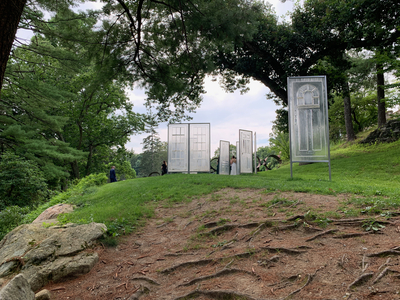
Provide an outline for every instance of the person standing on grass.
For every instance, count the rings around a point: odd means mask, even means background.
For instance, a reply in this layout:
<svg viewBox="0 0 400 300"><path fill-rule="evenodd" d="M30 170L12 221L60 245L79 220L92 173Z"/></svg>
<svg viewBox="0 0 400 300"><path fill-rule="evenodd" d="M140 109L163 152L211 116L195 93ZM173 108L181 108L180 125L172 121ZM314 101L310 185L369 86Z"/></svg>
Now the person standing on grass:
<svg viewBox="0 0 400 300"><path fill-rule="evenodd" d="M117 182L116 174L115 170L115 166L112 166L111 170L110 171L110 180L111 184L113 182Z"/></svg>
<svg viewBox="0 0 400 300"><path fill-rule="evenodd" d="M162 171L162 175L167 174L168 170L167 172L167 164L165 160L164 160L161 167Z"/></svg>
<svg viewBox="0 0 400 300"><path fill-rule="evenodd" d="M236 162L237 162L235 155L234 157L233 155L230 161L231 169L231 174L229 175L237 175L237 166Z"/></svg>

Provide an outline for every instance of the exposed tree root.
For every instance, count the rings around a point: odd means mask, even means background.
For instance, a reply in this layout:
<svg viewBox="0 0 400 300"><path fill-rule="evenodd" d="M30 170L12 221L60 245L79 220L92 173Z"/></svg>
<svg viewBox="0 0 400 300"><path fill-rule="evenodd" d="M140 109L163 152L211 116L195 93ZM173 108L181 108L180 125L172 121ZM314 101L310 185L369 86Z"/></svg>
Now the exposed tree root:
<svg viewBox="0 0 400 300"><path fill-rule="evenodd" d="M393 225L393 222L375 219L376 218L355 218L353 219L342 219L333 221L332 225L333 224L338 225L356 225L361 224L365 222L369 222L372 220L376 223L382 224Z"/></svg>
<svg viewBox="0 0 400 300"><path fill-rule="evenodd" d="M132 295L127 299L130 300L139 300L140 297L150 292L150 291L147 287L143 286L139 286L141 287Z"/></svg>
<svg viewBox="0 0 400 300"><path fill-rule="evenodd" d="M167 274L172 272L178 269L185 267L199 266L206 265L210 263L216 262L227 259L244 258L250 257L252 255L261 251L261 249L259 249L253 251L235 254L235 255L224 257L212 259L208 259L192 261L185 262L171 267L163 270L160 272L163 274ZM295 251L297 250L293 250L291 251ZM261 248L264 249L266 248ZM278 248L281 249L283 248Z"/></svg>
<svg viewBox="0 0 400 300"><path fill-rule="evenodd" d="M282 231L286 230L290 230L298 228L300 224L295 223L295 224L288 225L282 226L277 227L277 230Z"/></svg>
<svg viewBox="0 0 400 300"><path fill-rule="evenodd" d="M307 252L305 251L301 251L293 249L284 248L280 247L263 247L260 249L276 252L283 252L288 254L295 255L301 254Z"/></svg>
<svg viewBox="0 0 400 300"><path fill-rule="evenodd" d="M179 264L163 270L162 269L161 273L166 274L170 273L180 268L186 267L199 266L206 265L215 261L216 260L210 259L206 259L202 260L190 261Z"/></svg>
<svg viewBox="0 0 400 300"><path fill-rule="evenodd" d="M263 266L269 266L276 262L278 262L280 258L280 256L276 255L270 258L271 259L267 259L260 261L258 261L258 265Z"/></svg>
<svg viewBox="0 0 400 300"><path fill-rule="evenodd" d="M208 232L207 233L207 234L214 235L218 235L226 231L234 229L238 227L238 225L234 224L225 224L225 225L217 227L213 229Z"/></svg>
<svg viewBox="0 0 400 300"><path fill-rule="evenodd" d="M384 267L387 266L388 266L389 262L390 264L391 258L389 257L384 264L383 264L377 269L380 270Z"/></svg>
<svg viewBox="0 0 400 300"><path fill-rule="evenodd" d="M320 232L324 230L313 226L306 226L302 228L305 230L303 231L311 233Z"/></svg>
<svg viewBox="0 0 400 300"><path fill-rule="evenodd" d="M380 279L384 277L389 271L390 270L389 267L386 267L374 280L372 283L373 284L377 283Z"/></svg>
<svg viewBox="0 0 400 300"><path fill-rule="evenodd" d="M182 256L186 256L193 255L196 253L168 253L163 255L168 257L169 256L175 257Z"/></svg>
<svg viewBox="0 0 400 300"><path fill-rule="evenodd" d="M297 215L292 217L288 219L286 220L288 221L294 221L298 219L304 219L305 218L304 215Z"/></svg>
<svg viewBox="0 0 400 300"><path fill-rule="evenodd" d="M395 250L391 249L392 250L387 250L376 253L369 254L366 256L370 257L374 257L390 255L400 255L400 251Z"/></svg>
<svg viewBox="0 0 400 300"><path fill-rule="evenodd" d="M204 228L210 228L218 226L218 223L216 222L208 222L210 223L203 224Z"/></svg>
<svg viewBox="0 0 400 300"><path fill-rule="evenodd" d="M340 234L332 237L338 239L343 239L357 237L371 234L372 233L374 232L359 232L361 233L356 233Z"/></svg>
<svg viewBox="0 0 400 300"><path fill-rule="evenodd" d="M213 299L221 299L232 300L236 299L251 300L268 300L266 299L254 298L248 295L228 290L196 290L187 294L174 299L175 300L181 300L190 299L190 297L198 297L202 295L209 297Z"/></svg>
<svg viewBox="0 0 400 300"><path fill-rule="evenodd" d="M178 285L178 287L183 286L189 286L201 281L210 279L215 278L221 276L237 273L243 273L248 274L254 276L258 276L251 272L245 270L237 269L223 269L223 270L218 272L211 275L204 276L197 278L194 279L186 283L185 283Z"/></svg>
<svg viewBox="0 0 400 300"><path fill-rule="evenodd" d="M142 280L155 285L161 285L158 282L150 278L142 276L138 276L140 277L134 277L129 279L132 280Z"/></svg>
<svg viewBox="0 0 400 300"><path fill-rule="evenodd" d="M315 275L315 273L313 274L308 274L308 278L305 284L300 288L292 292L287 296L284 298L282 299L284 300L289 298L293 295L299 292L311 282Z"/></svg>
<svg viewBox="0 0 400 300"><path fill-rule="evenodd" d="M358 286L369 280L373 275L374 273L372 272L368 272L370 273L365 273L360 276L348 286L348 289L350 289L354 287Z"/></svg>
<svg viewBox="0 0 400 300"><path fill-rule="evenodd" d="M325 231L324 231L306 240L307 242L310 241L311 241L325 235L333 233L338 231L338 229L333 229Z"/></svg>
<svg viewBox="0 0 400 300"><path fill-rule="evenodd" d="M240 225L237 227L244 228L252 228L257 227L261 224L258 222L251 222L253 223L242 224L244 225Z"/></svg>

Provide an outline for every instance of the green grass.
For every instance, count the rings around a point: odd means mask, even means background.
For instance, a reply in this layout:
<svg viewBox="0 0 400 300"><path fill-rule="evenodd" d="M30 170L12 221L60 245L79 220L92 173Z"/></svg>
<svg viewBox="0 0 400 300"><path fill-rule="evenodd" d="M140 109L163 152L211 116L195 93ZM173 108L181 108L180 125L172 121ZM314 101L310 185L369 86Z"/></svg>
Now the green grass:
<svg viewBox="0 0 400 300"><path fill-rule="evenodd" d="M328 163L318 163L301 166L293 165L293 178L290 177L290 167L288 163L276 170L237 176L226 176L211 174L175 174L164 176L133 179L105 185L98 188L95 192L71 199L78 207L73 213L64 216L62 222L86 223L91 221L105 223L113 235L130 232L144 220L153 216L154 207L161 201L170 203L189 201L227 187L240 189L244 188L259 189L265 192L288 191L335 195L341 193L351 194L355 195L350 202L359 207L367 206L375 208L373 212L378 212L384 209L392 209L399 206L400 202L400 141L393 143L368 146L363 146L356 143L350 144L346 143L333 146L331 150L331 159L332 181L329 182ZM215 196L210 199L217 202L219 197ZM348 215L354 215L356 211L348 211Z"/></svg>

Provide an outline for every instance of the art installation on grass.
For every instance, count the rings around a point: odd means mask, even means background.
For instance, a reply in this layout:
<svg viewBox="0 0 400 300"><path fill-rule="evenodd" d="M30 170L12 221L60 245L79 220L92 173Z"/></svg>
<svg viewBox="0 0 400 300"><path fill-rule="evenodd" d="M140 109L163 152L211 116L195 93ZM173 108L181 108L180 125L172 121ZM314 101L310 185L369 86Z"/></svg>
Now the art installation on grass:
<svg viewBox="0 0 400 300"><path fill-rule="evenodd" d="M292 163L297 162L327 162L329 166L329 178L331 181L330 153L329 144L328 109L327 104L327 91L326 76L306 76L302 77L288 77L288 96L289 118L290 148L290 155L291 177L293 177L292 168Z"/></svg>
<svg viewBox="0 0 400 300"><path fill-rule="evenodd" d="M178 124L168 124L168 172L171 173L178 172L187 173L210 172L210 152L211 154L210 145L210 123L180 123Z"/></svg>
<svg viewBox="0 0 400 300"><path fill-rule="evenodd" d="M244 173L252 173L253 171L253 148L252 131L240 129L239 132L239 149L238 153L239 161L238 166L239 164L239 174Z"/></svg>
<svg viewBox="0 0 400 300"><path fill-rule="evenodd" d="M229 175L230 173L230 142L221 140L220 143L219 163L219 174L222 175Z"/></svg>

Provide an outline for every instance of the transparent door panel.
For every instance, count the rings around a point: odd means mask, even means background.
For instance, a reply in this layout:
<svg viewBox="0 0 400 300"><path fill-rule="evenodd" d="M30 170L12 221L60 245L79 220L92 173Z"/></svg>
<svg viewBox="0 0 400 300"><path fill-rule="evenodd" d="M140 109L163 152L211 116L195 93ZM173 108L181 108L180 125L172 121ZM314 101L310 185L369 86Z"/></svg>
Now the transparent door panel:
<svg viewBox="0 0 400 300"><path fill-rule="evenodd" d="M328 118L326 84L326 80L325 76L312 76L310 77L296 77L288 78L289 113L290 133L291 161L295 162L308 161L306 162L319 161L325 161L329 160L329 137Z"/></svg>
<svg viewBox="0 0 400 300"><path fill-rule="evenodd" d="M237 140L236 145L236 156L237 162L236 166L237 170L237 174L240 174L240 154L239 156L240 150L240 144Z"/></svg>
<svg viewBox="0 0 400 300"><path fill-rule="evenodd" d="M219 165L219 174L224 175L229 175L230 173L230 161L229 154L230 142L226 141L220 141L220 146Z"/></svg>
<svg viewBox="0 0 400 300"><path fill-rule="evenodd" d="M253 173L252 158L253 150L252 135L252 131L243 130L239 130L239 151L240 173Z"/></svg>
<svg viewBox="0 0 400 300"><path fill-rule="evenodd" d="M210 124L190 124L190 172L210 172Z"/></svg>
<svg viewBox="0 0 400 300"><path fill-rule="evenodd" d="M168 172L188 172L188 124L169 124L168 129Z"/></svg>

